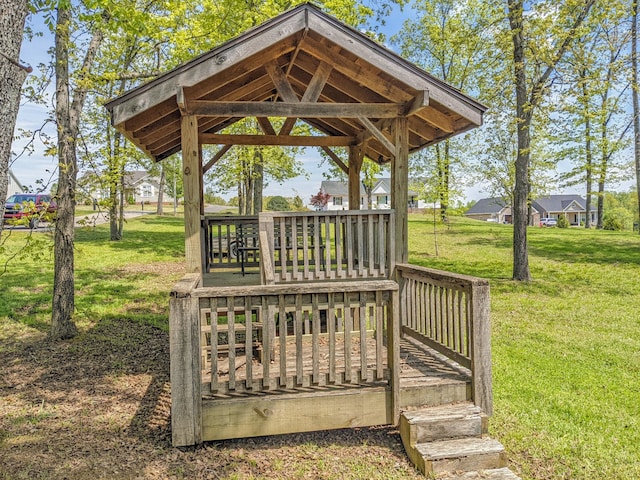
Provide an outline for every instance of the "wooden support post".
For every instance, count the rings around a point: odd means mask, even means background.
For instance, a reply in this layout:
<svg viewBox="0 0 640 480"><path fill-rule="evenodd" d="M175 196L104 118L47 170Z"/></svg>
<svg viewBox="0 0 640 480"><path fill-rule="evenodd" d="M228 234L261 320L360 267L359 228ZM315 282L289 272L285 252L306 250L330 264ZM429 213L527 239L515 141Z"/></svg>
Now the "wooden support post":
<svg viewBox="0 0 640 480"><path fill-rule="evenodd" d="M362 145L357 145L349 148L348 178L349 198L349 210L360 210L360 172L363 160L363 152Z"/></svg>
<svg viewBox="0 0 640 480"><path fill-rule="evenodd" d="M185 276L174 288L171 294L169 319L171 402L172 441L174 447L194 445L202 442L201 428L202 422L200 327L199 304L198 298L193 297L191 293L201 282L201 274L193 273Z"/></svg>
<svg viewBox="0 0 640 480"><path fill-rule="evenodd" d="M390 384L391 382L391 391L392 417L394 426L399 424L400 410L400 382L399 378L401 365L400 360L400 337L401 333L400 324L400 295L398 290L393 290L390 295L391 299L389 308L387 329L388 355L389 368L391 373Z"/></svg>
<svg viewBox="0 0 640 480"><path fill-rule="evenodd" d="M471 291L471 311L472 327L470 343L471 349L472 391L474 404L480 407L486 415L492 416L493 412L492 376L491 345L490 306L490 294L488 281L484 280L473 284Z"/></svg>
<svg viewBox="0 0 640 480"><path fill-rule="evenodd" d="M396 156L392 157L391 174L391 208L395 210L395 261L398 263L404 263L408 262L408 132L408 122L406 117L398 117L394 123L394 139Z"/></svg>
<svg viewBox="0 0 640 480"><path fill-rule="evenodd" d="M181 125L184 197L185 246L186 268L188 272L203 272L203 249L201 219L203 213L202 202L202 166L200 158L200 149L198 139L198 128L197 117L190 115L182 116Z"/></svg>

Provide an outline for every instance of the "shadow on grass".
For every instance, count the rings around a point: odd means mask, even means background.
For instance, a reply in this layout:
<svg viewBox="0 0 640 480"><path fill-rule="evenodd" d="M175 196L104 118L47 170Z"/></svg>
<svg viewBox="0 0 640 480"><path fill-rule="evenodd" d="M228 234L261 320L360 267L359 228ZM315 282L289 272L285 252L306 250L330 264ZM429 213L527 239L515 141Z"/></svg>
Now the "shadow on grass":
<svg viewBox="0 0 640 480"><path fill-rule="evenodd" d="M420 478L407 461L397 431L391 427L350 429L213 442L194 447L175 449L171 447L170 426L169 345L167 332L129 320L114 318L102 321L69 342L46 342L43 336L13 342L9 349L0 350L0 396L6 402L0 402L0 478L65 478L74 480L99 477L116 478L301 478L299 471L312 468L306 478L354 478L350 473L360 471L363 453L377 458L374 468L384 464L390 473L402 478ZM324 464L319 474L315 469Z"/></svg>

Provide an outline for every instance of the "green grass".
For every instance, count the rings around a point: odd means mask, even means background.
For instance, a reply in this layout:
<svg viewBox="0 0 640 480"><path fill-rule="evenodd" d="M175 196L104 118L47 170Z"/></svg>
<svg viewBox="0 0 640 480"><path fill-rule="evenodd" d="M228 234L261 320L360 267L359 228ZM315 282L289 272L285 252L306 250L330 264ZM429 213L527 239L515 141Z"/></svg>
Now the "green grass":
<svg viewBox="0 0 640 480"><path fill-rule="evenodd" d="M506 445L512 465L525 479L640 479L640 280L640 237L633 234L577 229L529 229L531 283L512 282L511 226L454 218L449 226L434 226L427 216L412 215L409 223L411 263L488 278L491 282L495 413L491 421L491 434ZM170 216L159 218L152 215L128 221L122 242L108 242L108 225L78 230L76 245L77 322L82 330L101 322L114 322L122 318L167 328L169 290L182 273L184 244L182 219ZM47 331L50 317L53 270L49 237L41 236L37 245L25 255L12 261L0 279L0 340L13 335ZM5 243L0 258L3 262L24 243L27 233L15 230Z"/></svg>
<svg viewBox="0 0 640 480"><path fill-rule="evenodd" d="M436 236L439 256L435 256L433 223L420 216L410 217L410 262L487 278L491 282L495 413L491 423L492 433L507 446L512 460L525 478L590 479L619 479L640 478L640 295L640 237L636 234L577 229L529 229L530 261L533 282L524 283L512 282L511 227L455 218L449 228L439 225Z"/></svg>
<svg viewBox="0 0 640 480"><path fill-rule="evenodd" d="M182 218L147 216L127 222L123 241L110 242L108 225L77 229L75 247L76 271L76 321L81 328L107 320L114 320L123 317L167 328L168 294L175 281L179 279L184 269L184 229ZM13 230L9 236L3 233L3 248L0 252L0 261L2 266L11 258L1 279L3 293L0 297L0 327L9 322L15 327L21 325L47 332L51 315L53 271L52 236L42 232L31 236L25 231ZM24 248L28 239L32 246Z"/></svg>

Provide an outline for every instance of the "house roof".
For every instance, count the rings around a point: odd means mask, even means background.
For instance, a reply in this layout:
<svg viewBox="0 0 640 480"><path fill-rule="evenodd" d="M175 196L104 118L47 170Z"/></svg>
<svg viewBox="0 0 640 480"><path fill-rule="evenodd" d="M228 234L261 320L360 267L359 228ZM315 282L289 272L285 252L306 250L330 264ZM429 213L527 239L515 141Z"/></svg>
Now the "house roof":
<svg viewBox="0 0 640 480"><path fill-rule="evenodd" d="M333 197L348 197L348 183L339 181L321 181L321 190L325 193L330 195ZM362 193L362 183L360 192Z"/></svg>
<svg viewBox="0 0 640 480"><path fill-rule="evenodd" d="M340 181L322 181L321 186L322 191L332 196L348 196L348 183ZM387 177L385 178L381 178L377 180L372 189L372 193L377 194L383 194L390 195L391 191L391 179ZM360 188L360 194L364 196L365 190L364 185L361 181ZM408 193L409 196L418 196L417 192L409 190Z"/></svg>
<svg viewBox="0 0 640 480"><path fill-rule="evenodd" d="M550 213L570 211L575 209L571 207L572 203L576 205L580 211L586 211L586 201L582 196L573 194L567 195L550 195L536 198L532 203L532 204L538 211Z"/></svg>
<svg viewBox="0 0 640 480"><path fill-rule="evenodd" d="M155 160L161 160L181 150L181 118L183 114L198 116L199 143L226 145L244 144L249 145L347 146L363 143L365 155L379 163L392 159L390 135L391 119L407 115L409 128L409 151L414 151L480 125L486 107L312 5L302 4L151 81L107 103L113 125ZM284 127L292 127L294 119L300 119L315 128L314 137L289 136L290 130L277 132L268 118L292 118ZM265 135L231 135L225 128L245 117L257 117Z"/></svg>
<svg viewBox="0 0 640 480"><path fill-rule="evenodd" d="M476 202L465 214L466 215L494 214L498 213L508 206L508 203L501 198L485 198Z"/></svg>

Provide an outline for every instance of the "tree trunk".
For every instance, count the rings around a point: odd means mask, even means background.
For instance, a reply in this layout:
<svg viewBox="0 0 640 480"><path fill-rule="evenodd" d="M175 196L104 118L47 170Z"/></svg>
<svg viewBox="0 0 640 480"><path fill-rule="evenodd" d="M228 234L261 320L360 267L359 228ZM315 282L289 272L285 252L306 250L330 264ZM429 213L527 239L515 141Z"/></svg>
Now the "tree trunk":
<svg viewBox="0 0 640 480"><path fill-rule="evenodd" d="M119 227L120 197L119 193L120 179L120 169L117 161L113 160L119 157L119 148L121 135L120 132L115 132L113 142L113 148L110 162L109 163L108 181L109 187L109 209L110 231L110 241L118 241L122 239L122 232Z"/></svg>
<svg viewBox="0 0 640 480"><path fill-rule="evenodd" d="M531 279L528 261L528 246L527 239L529 180L531 107L527 99L527 81L526 77L522 15L523 11L522 0L518 1L509 1L509 16L513 45L515 85L516 95L517 138L518 148L515 169L515 181L513 213L513 280L527 281Z"/></svg>
<svg viewBox="0 0 640 480"><path fill-rule="evenodd" d="M440 148L440 144L436 145L438 172L439 183L438 184L439 192L438 192L440 204L440 220L446 223L448 211L450 183L450 173L449 140L444 141L444 153Z"/></svg>
<svg viewBox="0 0 640 480"><path fill-rule="evenodd" d="M258 149L256 151L256 159L254 167L255 174L253 194L253 214L258 215L263 209L263 199L264 177L264 160L262 152Z"/></svg>
<svg viewBox="0 0 640 480"><path fill-rule="evenodd" d="M55 37L56 104L55 108L58 136L58 188L56 196L58 206L54 237L54 279L52 305L52 325L50 335L51 339L68 339L76 335L77 331L73 318L75 305L74 290L74 220L76 200L75 196L77 173L76 143L80 118L89 88L88 82L81 82L75 90L71 101L69 74L69 47L70 43L71 3L62 1L58 3ZM88 76L103 38L102 33L97 29L93 34L87 48L79 76Z"/></svg>
<svg viewBox="0 0 640 480"><path fill-rule="evenodd" d="M9 165L11 154L11 147L20 99L20 92L27 74L31 71L30 67L24 67L19 64L19 56L27 11L27 0L0 0L0 30L4 32L0 36L0 118L2 118L2 125L0 129L0 215L4 215L4 201L7 196ZM0 222L0 237L2 233L2 222Z"/></svg>
<svg viewBox="0 0 640 480"><path fill-rule="evenodd" d="M634 154L636 178L636 182L638 205L638 216L635 221L638 225L638 231L640 234L640 118L639 93L637 47L637 31L638 9L638 1L636 0L633 4L632 24L631 28L632 46L632 86L633 108L634 142Z"/></svg>
<svg viewBox="0 0 640 480"><path fill-rule="evenodd" d="M592 174L593 166L591 142L591 116L588 101L588 93L586 83L586 72L581 71L581 79L583 82L583 93L585 104L585 110L584 114L585 120L585 138L586 136L585 149L586 189L586 208L585 229L591 229L591 216L592 194Z"/></svg>
<svg viewBox="0 0 640 480"><path fill-rule="evenodd" d="M161 173L159 185L158 197L156 215L163 215L163 204L164 198L165 180L166 182L165 175L165 171L164 164L162 164L161 169Z"/></svg>
<svg viewBox="0 0 640 480"><path fill-rule="evenodd" d="M74 337L78 332L72 318L75 306L74 265L74 240L75 182L77 174L77 163L75 147L76 133L73 129L70 98L68 49L70 40L70 8L58 6L55 40L56 108L56 117L58 129L58 175L57 201L58 207L54 238L54 281L52 305L52 325L50 335L52 339L66 339Z"/></svg>

